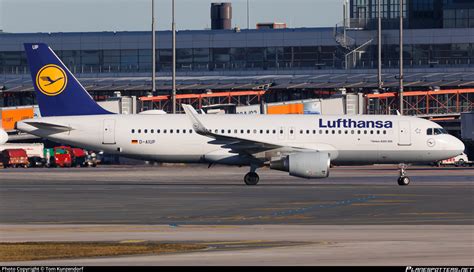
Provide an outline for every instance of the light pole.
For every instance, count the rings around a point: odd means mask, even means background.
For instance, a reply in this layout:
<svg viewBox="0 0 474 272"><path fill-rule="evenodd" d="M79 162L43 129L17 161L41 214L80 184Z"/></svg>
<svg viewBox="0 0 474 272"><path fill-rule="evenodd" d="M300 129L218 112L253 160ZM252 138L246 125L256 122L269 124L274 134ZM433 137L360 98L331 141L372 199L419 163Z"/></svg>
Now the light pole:
<svg viewBox="0 0 474 272"><path fill-rule="evenodd" d="M403 83L404 85L403 78L403 0L399 0L400 2L399 10L400 14L399 16L400 18L400 30L399 37L400 39L399 44L400 50L399 71L399 104L400 114L403 115L403 107L404 109L403 102L403 96L404 88Z"/></svg>
<svg viewBox="0 0 474 272"><path fill-rule="evenodd" d="M175 2L176 1L172 0L172 63L172 101L173 105L172 106L172 111L174 115L176 112L176 34L175 13Z"/></svg>
<svg viewBox="0 0 474 272"><path fill-rule="evenodd" d="M383 0L377 0L378 2L377 8L378 10L378 87L379 91L381 91L383 86L382 77L382 27L381 8L381 1Z"/></svg>
<svg viewBox="0 0 474 272"><path fill-rule="evenodd" d="M156 50L155 52L156 45L155 28L155 24L154 5L154 0L150 1L152 2L152 95L155 95L156 89Z"/></svg>
<svg viewBox="0 0 474 272"><path fill-rule="evenodd" d="M247 0L247 29L249 29L249 0Z"/></svg>

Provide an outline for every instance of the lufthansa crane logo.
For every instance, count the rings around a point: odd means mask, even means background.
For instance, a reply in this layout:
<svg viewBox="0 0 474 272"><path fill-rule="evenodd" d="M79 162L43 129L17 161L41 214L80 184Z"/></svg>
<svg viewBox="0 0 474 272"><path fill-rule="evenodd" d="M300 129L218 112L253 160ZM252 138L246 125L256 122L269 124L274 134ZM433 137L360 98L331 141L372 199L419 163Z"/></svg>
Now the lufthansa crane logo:
<svg viewBox="0 0 474 272"><path fill-rule="evenodd" d="M48 96L54 96L58 95L63 92L67 84L67 78L66 74L63 69L58 66L54 64L47 64L41 68L37 74L36 79L36 85L40 91L44 94Z"/></svg>

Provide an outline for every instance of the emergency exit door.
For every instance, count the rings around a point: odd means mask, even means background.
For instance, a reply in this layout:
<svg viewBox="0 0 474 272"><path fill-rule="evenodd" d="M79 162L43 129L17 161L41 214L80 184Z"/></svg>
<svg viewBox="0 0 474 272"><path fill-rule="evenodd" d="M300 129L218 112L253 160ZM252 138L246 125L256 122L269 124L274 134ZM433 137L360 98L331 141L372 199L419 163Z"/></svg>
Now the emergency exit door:
<svg viewBox="0 0 474 272"><path fill-rule="evenodd" d="M407 146L411 145L411 131L410 122L408 121L399 121L398 128L398 132L399 138L398 145L403 146Z"/></svg>
<svg viewBox="0 0 474 272"><path fill-rule="evenodd" d="M115 120L111 119L106 119L108 120L104 120L103 127L103 144L114 144L116 143L115 138Z"/></svg>

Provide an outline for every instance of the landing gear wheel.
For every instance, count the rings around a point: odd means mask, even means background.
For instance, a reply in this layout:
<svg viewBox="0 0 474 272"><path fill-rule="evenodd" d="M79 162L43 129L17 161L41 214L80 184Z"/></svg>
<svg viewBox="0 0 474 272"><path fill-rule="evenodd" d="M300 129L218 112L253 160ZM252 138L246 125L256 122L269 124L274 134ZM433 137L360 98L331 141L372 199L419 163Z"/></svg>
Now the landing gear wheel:
<svg viewBox="0 0 474 272"><path fill-rule="evenodd" d="M410 182L410 181L409 177L405 176L401 176L403 177L399 177L398 180L398 184L401 186L405 186L409 184Z"/></svg>
<svg viewBox="0 0 474 272"><path fill-rule="evenodd" d="M244 178L244 181L246 185L257 185L257 184L259 181L259 177L257 173L253 172L250 172L246 174Z"/></svg>

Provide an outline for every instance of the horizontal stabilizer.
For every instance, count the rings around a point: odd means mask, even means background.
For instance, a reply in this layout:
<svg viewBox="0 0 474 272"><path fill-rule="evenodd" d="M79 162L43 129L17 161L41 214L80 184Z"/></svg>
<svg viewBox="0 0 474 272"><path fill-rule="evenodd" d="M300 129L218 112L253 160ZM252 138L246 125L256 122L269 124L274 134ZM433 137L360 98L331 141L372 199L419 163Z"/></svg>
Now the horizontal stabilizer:
<svg viewBox="0 0 474 272"><path fill-rule="evenodd" d="M43 122L38 122L31 121L27 122L24 122L27 124L35 127L39 129L49 130L60 131L69 131L74 130L69 126L67 126L58 124Z"/></svg>

